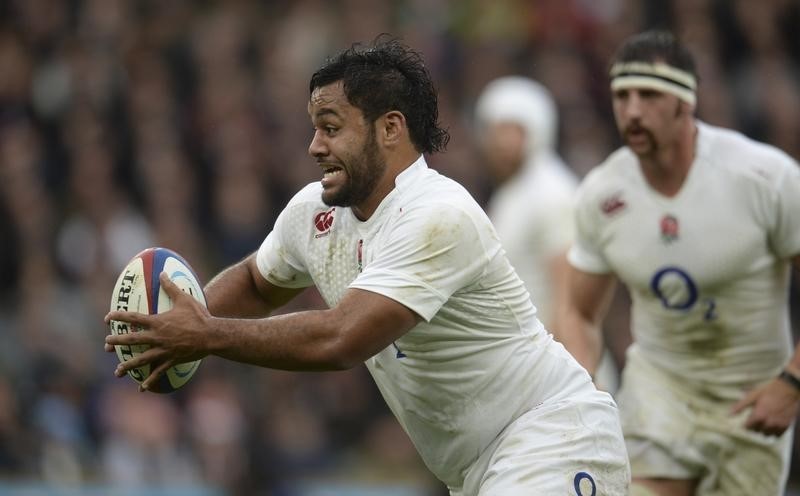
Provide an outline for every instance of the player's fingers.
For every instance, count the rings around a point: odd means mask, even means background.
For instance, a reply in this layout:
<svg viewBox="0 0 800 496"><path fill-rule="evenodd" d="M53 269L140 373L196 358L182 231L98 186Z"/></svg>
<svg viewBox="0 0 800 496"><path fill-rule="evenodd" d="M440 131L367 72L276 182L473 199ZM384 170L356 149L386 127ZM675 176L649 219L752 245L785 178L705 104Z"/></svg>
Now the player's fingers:
<svg viewBox="0 0 800 496"><path fill-rule="evenodd" d="M130 370L141 367L156 361L163 352L155 348L151 348L146 351L127 360L118 364L114 372L117 377L121 377L127 373Z"/></svg>
<svg viewBox="0 0 800 496"><path fill-rule="evenodd" d="M151 373L146 380L142 382L140 390L148 390L153 383L157 381L159 377L169 369L173 364L173 360L168 360L158 365Z"/></svg>
<svg viewBox="0 0 800 496"><path fill-rule="evenodd" d="M104 321L107 325L112 321L123 322L138 325L144 327L149 327L151 317L150 315L136 312L116 311L111 311L104 317Z"/></svg>
<svg viewBox="0 0 800 496"><path fill-rule="evenodd" d="M137 345L146 344L150 345L154 343L156 338L155 334L151 331L140 331L116 335L112 334L105 337L105 343L112 346L121 345Z"/></svg>
<svg viewBox="0 0 800 496"><path fill-rule="evenodd" d="M775 426L771 428L769 435L775 436L779 436L783 435L786 430L787 430L789 426L785 426L781 425L779 426Z"/></svg>
<svg viewBox="0 0 800 496"><path fill-rule="evenodd" d="M754 403L757 396L758 390L752 390L736 403L731 407L730 412L733 415L737 414L746 408Z"/></svg>
<svg viewBox="0 0 800 496"><path fill-rule="evenodd" d="M746 429L764 434L770 436L777 436L782 434L787 426L783 425L780 420L758 408L754 408L754 409L745 421L744 426Z"/></svg>
<svg viewBox="0 0 800 496"><path fill-rule="evenodd" d="M159 276L160 283L169 297L173 300L182 296L183 292L168 276L167 272L162 271Z"/></svg>
<svg viewBox="0 0 800 496"><path fill-rule="evenodd" d="M106 352L113 352L115 351L115 347L112 345L108 343L104 343L104 348Z"/></svg>
<svg viewBox="0 0 800 496"><path fill-rule="evenodd" d="M764 434L768 436L779 436L783 433L784 429L776 425L767 425L762 428L761 431Z"/></svg>
<svg viewBox="0 0 800 496"><path fill-rule="evenodd" d="M744 426L746 429L765 433L765 426L764 419L760 416L756 416L754 411L746 420Z"/></svg>
<svg viewBox="0 0 800 496"><path fill-rule="evenodd" d="M751 415L745 423L745 427L746 429L761 433L768 436L780 436L785 432L789 425L784 425L779 422L760 416L758 417Z"/></svg>

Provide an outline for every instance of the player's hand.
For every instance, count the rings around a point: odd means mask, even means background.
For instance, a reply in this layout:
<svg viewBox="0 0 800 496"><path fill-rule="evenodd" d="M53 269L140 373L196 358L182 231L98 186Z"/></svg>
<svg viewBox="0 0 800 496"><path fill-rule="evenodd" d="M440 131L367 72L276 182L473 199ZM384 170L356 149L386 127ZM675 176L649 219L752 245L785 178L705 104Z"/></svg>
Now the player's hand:
<svg viewBox="0 0 800 496"><path fill-rule="evenodd" d="M736 414L748 407L753 407L744 424L745 428L771 436L780 436L788 429L797 416L800 405L800 393L794 388L782 380L776 378L769 382L752 390L732 407L731 413Z"/></svg>
<svg viewBox="0 0 800 496"><path fill-rule="evenodd" d="M134 312L112 311L107 314L104 319L107 324L112 320L126 322L133 326L138 327L141 331L117 335L108 335L105 340L105 351L113 351L115 345L148 345L147 351L118 365L115 371L115 376L122 377L130 370L155 362L158 362L141 386L146 389L171 367L175 365L200 359L208 355L204 345L211 316L207 309L192 296L183 292L163 271L160 275L160 284L174 304L167 312L151 315Z"/></svg>

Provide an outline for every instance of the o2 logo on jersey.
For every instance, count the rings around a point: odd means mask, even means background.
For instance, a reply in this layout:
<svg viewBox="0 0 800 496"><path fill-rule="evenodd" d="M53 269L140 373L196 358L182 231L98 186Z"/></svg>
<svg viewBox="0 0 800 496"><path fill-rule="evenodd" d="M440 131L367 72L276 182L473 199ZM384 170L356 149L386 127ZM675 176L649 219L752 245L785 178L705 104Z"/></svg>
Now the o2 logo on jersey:
<svg viewBox="0 0 800 496"><path fill-rule="evenodd" d="M586 472L578 472L573 479L573 484L575 492L575 496L596 496L597 490L596 484L592 476Z"/></svg>
<svg viewBox="0 0 800 496"><path fill-rule="evenodd" d="M330 233L330 229L334 221L334 215L335 207L327 211L316 214L314 218L314 225L317 231L320 231L314 236L317 238L325 236Z"/></svg>
<svg viewBox="0 0 800 496"><path fill-rule="evenodd" d="M674 266L667 266L657 271L651 279L650 288L661 302L663 307L672 310L688 312L700 301L705 307L704 320L709 321L717 319L716 303L713 298L701 299L696 284L690 275L680 267Z"/></svg>

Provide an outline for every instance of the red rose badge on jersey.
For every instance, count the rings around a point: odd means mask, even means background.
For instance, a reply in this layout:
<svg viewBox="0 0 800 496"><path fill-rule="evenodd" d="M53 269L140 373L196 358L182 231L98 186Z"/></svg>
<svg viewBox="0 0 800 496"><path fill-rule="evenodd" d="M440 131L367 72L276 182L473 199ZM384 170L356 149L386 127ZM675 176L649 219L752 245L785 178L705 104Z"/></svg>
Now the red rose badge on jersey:
<svg viewBox="0 0 800 496"><path fill-rule="evenodd" d="M666 243L670 243L678 239L679 235L679 224L677 218L667 213L660 221L660 227L662 240Z"/></svg>
<svg viewBox="0 0 800 496"><path fill-rule="evenodd" d="M319 238L328 235L332 226L334 221L334 217L335 207L327 211L316 214L313 219L314 225L317 231L314 238Z"/></svg>

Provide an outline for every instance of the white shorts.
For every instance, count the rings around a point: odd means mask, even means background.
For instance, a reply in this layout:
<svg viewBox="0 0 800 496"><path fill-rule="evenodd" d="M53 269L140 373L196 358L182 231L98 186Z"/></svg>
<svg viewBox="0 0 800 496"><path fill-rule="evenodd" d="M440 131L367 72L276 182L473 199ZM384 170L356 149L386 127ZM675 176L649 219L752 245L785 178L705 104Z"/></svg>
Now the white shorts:
<svg viewBox="0 0 800 496"><path fill-rule="evenodd" d="M526 496L539 495L608 496L627 495L630 481L630 469L622 435L616 404L607 393L594 390L592 385L588 384L591 390L569 400L540 406L524 414L511 424L471 467L462 490L451 490L451 496Z"/></svg>
<svg viewBox="0 0 800 496"><path fill-rule="evenodd" d="M792 428L780 437L767 436L745 429L743 425L749 410L734 417L728 413L732 403L693 391L684 384L656 369L635 353L629 353L617 398L619 404L622 423L634 477L649 477L700 480L697 496L725 495L760 496L783 495L788 473L793 433Z"/></svg>

